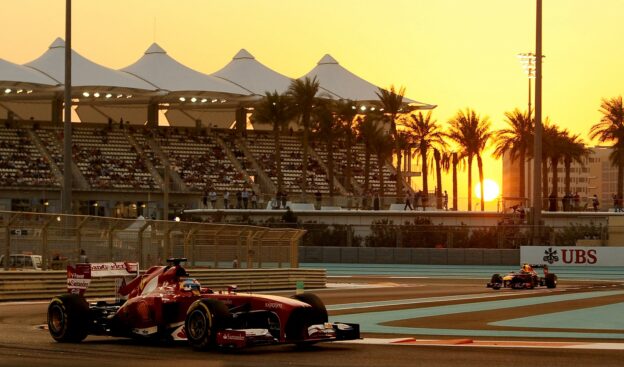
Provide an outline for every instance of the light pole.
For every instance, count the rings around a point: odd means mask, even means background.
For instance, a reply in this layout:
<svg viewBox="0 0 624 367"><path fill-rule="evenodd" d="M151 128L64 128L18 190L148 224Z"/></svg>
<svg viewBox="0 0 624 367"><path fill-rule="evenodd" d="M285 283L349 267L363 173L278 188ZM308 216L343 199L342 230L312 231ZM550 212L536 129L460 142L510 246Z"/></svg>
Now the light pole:
<svg viewBox="0 0 624 367"><path fill-rule="evenodd" d="M535 79L536 75L535 70L536 72L536 68L535 61L536 63L536 58L534 53L519 53L517 56L519 60L522 65L524 70L528 77L528 115L530 119L531 113L531 108L532 102L531 104L532 90L532 79Z"/></svg>
<svg viewBox="0 0 624 367"><path fill-rule="evenodd" d="M72 190L72 176L71 172L72 152L72 136L71 113L71 107L72 103L71 96L71 0L66 0L66 22L65 29L66 33L65 46L65 69L64 92L64 119L63 164L63 184L61 194L61 212L64 214L71 214Z"/></svg>
<svg viewBox="0 0 624 367"><path fill-rule="evenodd" d="M540 234L539 227L541 223L542 208L541 185L542 146L542 122L541 118L542 110L542 0L536 0L536 57L535 62L536 66L535 89L535 118L534 139L533 194L533 207L532 224L535 230L533 244L536 245L540 243Z"/></svg>

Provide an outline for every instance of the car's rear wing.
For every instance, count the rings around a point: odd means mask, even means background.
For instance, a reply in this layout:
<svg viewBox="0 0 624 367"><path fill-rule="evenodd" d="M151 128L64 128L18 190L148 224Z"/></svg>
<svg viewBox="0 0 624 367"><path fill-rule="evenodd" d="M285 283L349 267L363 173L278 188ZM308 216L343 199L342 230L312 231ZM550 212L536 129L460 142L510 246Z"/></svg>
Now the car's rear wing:
<svg viewBox="0 0 624 367"><path fill-rule="evenodd" d="M139 274L139 263L119 262L112 262L108 263L79 263L74 266L67 265L67 291L71 293L83 295L86 290L89 286L92 278L99 278L108 277L119 278L122 282L121 287L125 286L124 285L126 277L137 277ZM118 291L120 287L116 287Z"/></svg>

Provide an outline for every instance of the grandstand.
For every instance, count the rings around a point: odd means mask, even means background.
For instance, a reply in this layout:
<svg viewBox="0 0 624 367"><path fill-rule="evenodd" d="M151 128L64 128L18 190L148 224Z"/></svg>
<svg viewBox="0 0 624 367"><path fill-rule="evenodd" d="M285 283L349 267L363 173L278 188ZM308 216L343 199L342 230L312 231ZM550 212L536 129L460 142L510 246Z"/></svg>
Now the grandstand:
<svg viewBox="0 0 624 367"><path fill-rule="evenodd" d="M165 169L169 168L171 204L176 209L201 207L202 198L208 190L215 190L220 199L227 190L232 196L243 189L252 190L266 203L275 195L277 180L275 157L275 146L272 133L265 131L247 130L243 134L231 129L215 129L163 126L156 128L111 124L78 123L73 126L73 140L72 173L75 193L81 215L99 213L115 216L149 215L149 202L153 210L160 206L164 192ZM29 121L20 123L18 128L7 122L5 128L0 130L0 186L5 198L26 200L22 208L35 211L52 210L57 199L62 181L62 126L51 122ZM286 193L294 200L302 193L302 154L301 133L281 135L283 173ZM308 193L318 191L326 196L329 192L327 165L327 154L322 143L311 144L308 174ZM364 182L363 173L364 147L357 143L354 149L354 184L351 194L360 195ZM335 155L337 176L343 175L346 150L341 147ZM371 184L373 189L378 188L376 157L371 157ZM385 179L389 184L393 178L392 168L389 164L384 170ZM343 186L337 183L335 195L348 195ZM4 207L10 210L9 204L5 199ZM104 209L93 210L93 206L100 206Z"/></svg>

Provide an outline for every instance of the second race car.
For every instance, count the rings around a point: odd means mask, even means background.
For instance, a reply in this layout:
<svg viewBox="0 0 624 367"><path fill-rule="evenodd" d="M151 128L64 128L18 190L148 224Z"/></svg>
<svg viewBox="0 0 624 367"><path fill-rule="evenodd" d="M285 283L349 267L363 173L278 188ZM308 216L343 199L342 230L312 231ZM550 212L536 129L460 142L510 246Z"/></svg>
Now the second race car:
<svg viewBox="0 0 624 367"><path fill-rule="evenodd" d="M519 272L511 272L503 276L499 274L493 274L489 283L487 283L487 287L497 290L502 288L523 289L532 289L539 286L545 286L548 288L556 288L557 284L557 277L554 273L550 273L547 265L531 264L524 264ZM540 276L534 269L542 267L544 276Z"/></svg>

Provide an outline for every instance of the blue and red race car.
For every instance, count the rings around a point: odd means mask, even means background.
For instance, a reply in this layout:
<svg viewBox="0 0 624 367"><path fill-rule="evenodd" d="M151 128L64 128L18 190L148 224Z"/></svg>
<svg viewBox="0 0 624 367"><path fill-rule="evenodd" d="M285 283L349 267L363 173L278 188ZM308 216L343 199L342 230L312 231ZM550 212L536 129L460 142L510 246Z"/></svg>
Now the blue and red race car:
<svg viewBox="0 0 624 367"><path fill-rule="evenodd" d="M489 283L487 283L487 287L497 290L502 288L523 289L532 289L539 286L545 286L548 288L556 288L557 284L557 277L554 273L550 273L547 265L533 264L524 264L519 272L511 272L503 276L499 274L493 274ZM540 276L534 269L541 268L543 269L544 277Z"/></svg>
<svg viewBox="0 0 624 367"><path fill-rule="evenodd" d="M119 288L119 295L125 298L113 302L101 301L93 303L88 303L83 294L93 276L117 276L132 275L137 264L121 263L79 264L74 268L68 266L68 286L70 293L54 297L48 307L47 315L49 332L57 342L80 342L90 335L103 335L160 340L187 340L190 345L198 349L208 349L214 347L240 348L251 346L289 343L305 345L328 341L360 339L359 324L335 323L328 322L328 314L322 301L314 294L306 293L295 295L290 298L272 295L236 293L234 289L219 292L203 287L179 264L187 259L170 259L168 266L156 266Z"/></svg>

